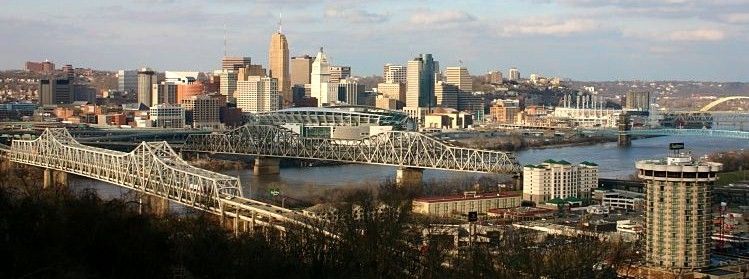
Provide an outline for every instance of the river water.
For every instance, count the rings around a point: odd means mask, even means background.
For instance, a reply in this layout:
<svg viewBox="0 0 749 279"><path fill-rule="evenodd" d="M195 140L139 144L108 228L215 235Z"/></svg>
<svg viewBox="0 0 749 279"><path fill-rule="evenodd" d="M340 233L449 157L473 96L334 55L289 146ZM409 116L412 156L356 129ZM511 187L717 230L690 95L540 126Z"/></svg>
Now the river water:
<svg viewBox="0 0 749 279"><path fill-rule="evenodd" d="M564 160L574 163L589 161L599 164L600 178L626 178L634 172L634 164L636 160L661 158L668 153L668 144L672 142L683 142L697 157L708 153L749 148L749 140L697 137L667 136L634 140L630 148L619 148L615 142L583 146L575 146L525 150L517 153L521 164L537 164L547 159ZM386 166L348 164L344 165L307 167L294 167L282 168L280 175L253 177L251 169L227 171L225 173L240 178L245 196L255 196L261 189L276 188L294 192L293 196L304 196L308 194L318 194L328 189L358 186L375 185L386 180L394 178L396 167ZM431 170L424 170L424 180L434 182L450 180L475 180L487 175L481 174ZM70 185L76 188L95 188L105 196L121 196L125 191L105 183L81 178L73 178Z"/></svg>

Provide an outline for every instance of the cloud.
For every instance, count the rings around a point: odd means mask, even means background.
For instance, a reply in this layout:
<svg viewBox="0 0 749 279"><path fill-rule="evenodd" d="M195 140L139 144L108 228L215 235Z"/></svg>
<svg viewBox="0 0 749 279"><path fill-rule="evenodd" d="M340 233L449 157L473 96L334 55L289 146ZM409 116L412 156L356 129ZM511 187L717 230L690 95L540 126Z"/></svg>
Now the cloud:
<svg viewBox="0 0 749 279"><path fill-rule="evenodd" d="M737 24L749 24L749 12L745 12L741 13L730 13L719 16L720 20L728 23Z"/></svg>
<svg viewBox="0 0 749 279"><path fill-rule="evenodd" d="M602 30L603 26L602 23L594 19L580 18L561 19L547 18L542 18L538 17L517 21L509 21L504 23L499 32L501 36L543 35L562 36L567 36L575 34L585 33Z"/></svg>
<svg viewBox="0 0 749 279"><path fill-rule="evenodd" d="M644 32L637 30L624 30L623 34L625 38L635 38L658 41L690 42L707 42L722 41L727 38L727 32L723 30L715 28L698 28L694 29L671 30L651 31Z"/></svg>
<svg viewBox="0 0 749 279"><path fill-rule="evenodd" d="M463 11L457 11L451 10L449 11L427 11L417 12L412 15L409 20L412 24L422 25L443 24L447 24L469 22L477 20L474 16Z"/></svg>
<svg viewBox="0 0 749 279"><path fill-rule="evenodd" d="M328 7L325 11L325 17L330 18L336 18L345 20L351 23L381 23L386 21L390 18L388 14L381 14L369 12L364 10L356 9L351 9L343 8L343 9L332 7Z"/></svg>
<svg viewBox="0 0 749 279"><path fill-rule="evenodd" d="M715 29L708 29L703 29L672 31L667 37L670 41L720 41L726 38L726 34L724 31Z"/></svg>

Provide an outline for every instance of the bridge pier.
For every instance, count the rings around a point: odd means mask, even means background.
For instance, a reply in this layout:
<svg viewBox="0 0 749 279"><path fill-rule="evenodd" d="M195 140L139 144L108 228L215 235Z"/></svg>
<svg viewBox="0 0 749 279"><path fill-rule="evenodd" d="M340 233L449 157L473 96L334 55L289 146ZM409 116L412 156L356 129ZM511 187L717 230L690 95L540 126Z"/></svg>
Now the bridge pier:
<svg viewBox="0 0 749 279"><path fill-rule="evenodd" d="M256 157L255 160L253 170L253 174L257 176L264 175L274 175L280 173L280 158L264 157Z"/></svg>
<svg viewBox="0 0 749 279"><path fill-rule="evenodd" d="M169 211L169 201L165 198L146 194L142 199L142 203L146 205L148 212L156 216L162 217L167 215Z"/></svg>
<svg viewBox="0 0 749 279"><path fill-rule="evenodd" d="M423 169L419 168L399 167L396 172L396 181L397 185L402 186L417 186L421 184L423 175Z"/></svg>
<svg viewBox="0 0 749 279"><path fill-rule="evenodd" d="M618 126L619 133L618 138L618 147L631 147L631 135L628 134L632 127L630 115L626 113L619 115Z"/></svg>
<svg viewBox="0 0 749 279"><path fill-rule="evenodd" d="M47 189L55 186L59 186L62 188L66 188L69 186L68 177L68 173L63 171L58 171L47 168L44 168L43 177L43 189Z"/></svg>

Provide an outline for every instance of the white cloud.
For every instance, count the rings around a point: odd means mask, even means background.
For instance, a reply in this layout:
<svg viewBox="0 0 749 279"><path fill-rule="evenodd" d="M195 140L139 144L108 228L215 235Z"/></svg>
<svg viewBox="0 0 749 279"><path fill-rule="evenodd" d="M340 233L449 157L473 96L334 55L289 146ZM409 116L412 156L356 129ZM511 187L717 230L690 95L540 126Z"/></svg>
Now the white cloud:
<svg viewBox="0 0 749 279"><path fill-rule="evenodd" d="M697 28L695 29L670 30L650 31L643 32L643 31L628 29L630 30L623 30L624 37L629 38L634 38L658 41L696 42L722 41L728 36L726 31L714 28Z"/></svg>
<svg viewBox="0 0 749 279"><path fill-rule="evenodd" d="M325 11L325 17L330 18L337 18L345 20L351 23L379 23L387 21L389 18L389 14L381 14L369 12L364 10L343 8L328 7Z"/></svg>
<svg viewBox="0 0 749 279"><path fill-rule="evenodd" d="M565 36L574 34L592 32L602 29L602 24L598 21L593 19L573 18L563 20L551 18L532 18L526 20L505 22L501 28L500 35L505 36L530 35L542 35Z"/></svg>
<svg viewBox="0 0 749 279"><path fill-rule="evenodd" d="M668 34L667 38L672 41L720 41L726 38L726 34L724 31L716 29L710 29L704 28L706 29L684 30L674 31Z"/></svg>
<svg viewBox="0 0 749 279"><path fill-rule="evenodd" d="M410 22L413 24L425 25L436 24L445 24L467 22L473 21L477 18L467 13L462 11L425 11L421 12L414 13L410 18Z"/></svg>
<svg viewBox="0 0 749 279"><path fill-rule="evenodd" d="M749 24L749 12L744 12L742 13L732 13L721 15L719 18L723 21L728 23L737 24Z"/></svg>

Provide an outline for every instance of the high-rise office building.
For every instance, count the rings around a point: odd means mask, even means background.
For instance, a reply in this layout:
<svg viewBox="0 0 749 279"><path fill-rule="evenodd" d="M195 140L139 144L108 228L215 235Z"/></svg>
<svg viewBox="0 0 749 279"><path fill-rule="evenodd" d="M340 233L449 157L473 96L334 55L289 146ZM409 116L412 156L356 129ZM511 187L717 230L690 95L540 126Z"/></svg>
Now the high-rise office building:
<svg viewBox="0 0 749 279"><path fill-rule="evenodd" d="M514 68L510 68L508 74L508 80L513 81L519 81L520 79L520 73L518 69L513 67Z"/></svg>
<svg viewBox="0 0 749 279"><path fill-rule="evenodd" d="M62 74L63 72L64 77L70 80L74 80L75 74L75 70L72 65L68 64L65 64L61 69Z"/></svg>
<svg viewBox="0 0 749 279"><path fill-rule="evenodd" d="M359 84L356 80L348 78L349 79L344 79L339 82L338 93L338 99L343 102L345 102L350 105L358 105L358 99L359 95L363 93L365 89L363 84Z"/></svg>
<svg viewBox="0 0 749 279"><path fill-rule="evenodd" d="M377 92L390 99L397 100L395 101L399 102L401 107L405 104L406 98L406 87L405 83L389 83L379 83L377 87Z"/></svg>
<svg viewBox="0 0 749 279"><path fill-rule="evenodd" d="M66 78L64 79L40 79L38 92L40 105L69 104L73 102L74 96L72 81Z"/></svg>
<svg viewBox="0 0 749 279"><path fill-rule="evenodd" d="M38 62L28 61L25 63L25 67L26 71L28 71L38 73L50 73L54 72L55 68L55 64L47 60L43 61L45 62Z"/></svg>
<svg viewBox="0 0 749 279"><path fill-rule="evenodd" d="M458 109L458 97L459 91L457 86L442 81L438 81L435 85L435 95L436 105L440 107Z"/></svg>
<svg viewBox="0 0 749 279"><path fill-rule="evenodd" d="M289 52L288 43L285 35L281 33L281 29L279 24L279 30L272 35L269 50L269 76L277 79L278 85L278 90L282 100L282 107L290 107L293 103L293 99L291 93L291 81L289 65Z"/></svg>
<svg viewBox="0 0 749 279"><path fill-rule="evenodd" d="M177 84L177 104L182 104L184 100L186 100L194 96L202 95L205 90L205 86L204 86L203 82L195 82L187 84Z"/></svg>
<svg viewBox="0 0 749 279"><path fill-rule="evenodd" d="M406 76L407 74L407 70L405 66L399 65L386 64L383 68L383 77L386 83L401 83L406 84L407 80Z"/></svg>
<svg viewBox="0 0 749 279"><path fill-rule="evenodd" d="M338 83L342 80L350 77L351 75L351 67L347 66L331 66L330 69L330 78L329 82L332 83Z"/></svg>
<svg viewBox="0 0 749 279"><path fill-rule="evenodd" d="M133 93L137 92L138 84L138 75L137 71L133 70L119 70L117 75L118 79L118 90L122 92L126 92Z"/></svg>
<svg viewBox="0 0 749 279"><path fill-rule="evenodd" d="M575 165L563 160L559 161L547 160L538 165L526 165L523 169L523 199L532 201L538 203L544 203L556 200L575 199L585 199L590 198L592 190L598 187L598 167L595 163L585 162Z"/></svg>
<svg viewBox="0 0 749 279"><path fill-rule="evenodd" d="M486 76L486 80L488 83L495 84L502 84L503 82L503 76L501 71L490 71Z"/></svg>
<svg viewBox="0 0 749 279"><path fill-rule="evenodd" d="M150 107L149 116L151 123L152 127L171 128L184 128L185 124L185 109L181 106L170 104L158 104Z"/></svg>
<svg viewBox="0 0 749 279"><path fill-rule="evenodd" d="M629 110L644 111L650 111L650 92L646 91L630 91L626 93L624 108Z"/></svg>
<svg viewBox="0 0 749 279"><path fill-rule="evenodd" d="M291 85L302 85L309 84L310 82L311 71L312 69L313 58L307 55L300 56L291 58L290 66L291 68Z"/></svg>
<svg viewBox="0 0 749 279"><path fill-rule="evenodd" d="M244 112L256 113L272 111L280 109L280 97L278 91L277 79L268 77L254 76L249 76L246 80L238 81L235 97L237 101L237 107L241 109Z"/></svg>
<svg viewBox="0 0 749 279"><path fill-rule="evenodd" d="M436 102L434 94L435 76L438 72L437 63L433 59L431 54L421 54L420 56L408 62L407 69L407 82L406 105L408 107L415 108L419 107L430 108L435 106Z"/></svg>
<svg viewBox="0 0 749 279"><path fill-rule="evenodd" d="M722 164L696 160L688 153L675 146L673 152L664 160L644 160L636 162L637 175L646 184L646 250L645 257L647 264L651 267L663 269L677 273L708 267L710 263L710 252L712 241L711 189L718 178L717 174L722 168Z"/></svg>
<svg viewBox="0 0 749 279"><path fill-rule="evenodd" d="M445 73L445 82L449 84L453 85L457 87L459 91L469 93L473 91L473 81L466 67L460 67L447 67Z"/></svg>
<svg viewBox="0 0 749 279"><path fill-rule="evenodd" d="M251 58L249 57L242 57L226 56L222 58L222 70L236 70L240 68L244 68L250 65L251 65Z"/></svg>
<svg viewBox="0 0 749 279"><path fill-rule="evenodd" d="M318 102L318 106L322 106L332 104L338 102L338 83L330 83L330 65L322 48L321 47L312 65L311 82L311 97L316 98Z"/></svg>
<svg viewBox="0 0 749 279"><path fill-rule="evenodd" d="M214 129L221 128L220 115L221 109L226 106L226 97L219 94L209 94L205 95L192 96L184 100L181 105L185 108L187 117L192 124L193 128L210 128Z"/></svg>
<svg viewBox="0 0 749 279"><path fill-rule="evenodd" d="M138 71L138 76L137 101L149 107L153 105L152 100L152 94L153 84L156 84L157 79L156 75L154 71L148 68L143 68Z"/></svg>
<svg viewBox="0 0 749 279"><path fill-rule="evenodd" d="M166 104L178 104L177 99L178 92L177 84L169 82L160 82L162 83L152 85L151 95L152 95L151 105Z"/></svg>
<svg viewBox="0 0 749 279"><path fill-rule="evenodd" d="M235 99L234 92L236 91L237 83L237 78L238 76L236 70L229 70L225 69L221 71L220 78L220 87L219 85L220 94L227 97L227 99L231 101L234 97Z"/></svg>

